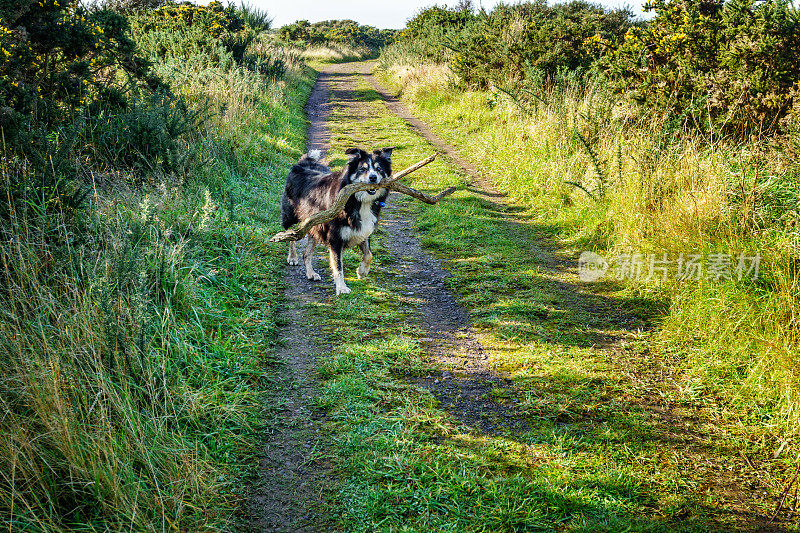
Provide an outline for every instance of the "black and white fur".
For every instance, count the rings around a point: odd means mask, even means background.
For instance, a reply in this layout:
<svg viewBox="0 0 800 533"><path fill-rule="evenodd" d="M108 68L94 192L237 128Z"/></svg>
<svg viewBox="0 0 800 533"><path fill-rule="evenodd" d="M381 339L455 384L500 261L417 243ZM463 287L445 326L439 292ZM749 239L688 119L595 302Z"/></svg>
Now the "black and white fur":
<svg viewBox="0 0 800 533"><path fill-rule="evenodd" d="M352 183L379 183L391 175L391 155L393 148L389 147L369 153L357 148L349 148L345 153L351 158L341 171L336 172L319 162L322 153L318 150L313 150L302 156L289 172L281 204L282 224L285 229L306 218L331 206L339 190ZM377 188L373 190L360 191L351 196L339 216L329 222L315 226L308 233L304 256L306 275L309 280L320 280L321 276L313 269L313 257L317 243L324 243L329 250L330 264L337 295L352 292L345 284L342 263L342 254L345 249L359 245L364 256L357 270L358 279L368 274L372 257L370 246L370 238L377 225L381 209L388 195L388 189ZM290 245L287 261L290 265L299 265L299 260L294 241Z"/></svg>

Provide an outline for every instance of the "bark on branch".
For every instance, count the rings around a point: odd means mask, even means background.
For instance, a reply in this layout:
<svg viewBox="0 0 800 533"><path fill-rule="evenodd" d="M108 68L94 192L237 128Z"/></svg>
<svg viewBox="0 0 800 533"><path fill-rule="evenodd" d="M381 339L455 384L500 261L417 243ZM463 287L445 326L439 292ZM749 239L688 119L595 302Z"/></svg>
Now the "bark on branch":
<svg viewBox="0 0 800 533"><path fill-rule="evenodd" d="M349 184L338 192L330 208L312 215L293 227L274 235L269 241L274 242L296 241L302 239L313 226L328 222L336 218L344 208L349 198L357 192L376 189L376 184L360 184ZM436 158L436 153L395 174L379 184L379 188L387 189L409 195L426 203L433 204L455 191L455 187L449 188L432 197L397 182L402 178L430 163Z"/></svg>
<svg viewBox="0 0 800 533"><path fill-rule="evenodd" d="M446 196L450 195L457 190L457 187L450 187L440 192L435 196L431 197L417 190L399 183L394 183L390 189L397 192L408 195L421 201L428 204L434 204Z"/></svg>

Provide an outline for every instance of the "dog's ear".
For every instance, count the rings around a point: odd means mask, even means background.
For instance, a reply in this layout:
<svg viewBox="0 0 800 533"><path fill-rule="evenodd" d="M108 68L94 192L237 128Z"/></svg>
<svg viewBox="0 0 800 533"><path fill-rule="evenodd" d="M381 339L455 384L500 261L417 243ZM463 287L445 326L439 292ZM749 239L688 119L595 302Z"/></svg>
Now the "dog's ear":
<svg viewBox="0 0 800 533"><path fill-rule="evenodd" d="M350 162L357 158L361 159L367 156L366 152L358 148L348 148L345 152L345 154L350 156Z"/></svg>
<svg viewBox="0 0 800 533"><path fill-rule="evenodd" d="M394 148L395 147L387 147L380 150L375 150L374 153L384 158L388 161L391 162L391 155Z"/></svg>

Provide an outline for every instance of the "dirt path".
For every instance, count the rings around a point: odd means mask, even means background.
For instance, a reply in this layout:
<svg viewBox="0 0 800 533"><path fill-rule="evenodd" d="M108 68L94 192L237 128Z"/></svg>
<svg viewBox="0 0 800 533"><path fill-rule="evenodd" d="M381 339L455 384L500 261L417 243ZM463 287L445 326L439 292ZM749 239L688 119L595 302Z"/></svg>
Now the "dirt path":
<svg viewBox="0 0 800 533"><path fill-rule="evenodd" d="M713 447L713 436L700 429L696 411L670 405L671 369L652 359L644 363L622 347L626 333L642 329L643 323L578 281L574 258L561 254L555 245L530 234L512 209L475 167L461 158L453 147L442 140L378 83L370 73L371 63L331 64L320 76L306 108L310 122L308 147L328 151L331 134L326 124L333 109L348 120L359 121L369 118L356 85L363 76L376 90L388 109L440 150L473 179L470 191L492 205L499 214L497 220L554 276L549 289L575 311L601 316L614 325L615 334L597 334L592 343L628 371L632 385L630 405L645 412L683 452L686 464L704 463L717 477L708 480L708 491L717 491L727 499L729 512L739 516L737 530L758 531L784 531L751 511L751 493L706 451ZM471 327L467 312L445 285L449 274L441 261L424 250L414 232L410 213L393 198L388 202L381 225L385 233L383 243L396 260L396 273L403 278L404 295L416 304L414 315L423 332L422 343L439 370L432 375L411 380L417 385L431 391L445 411L481 435L520 435L529 428L525 417L517 408L514 383L490 368L488 354L477 333ZM322 492L328 482L318 433L323 415L312 410L315 386L316 353L322 351L322 339L311 330L303 309L306 304L330 298L330 284L326 268L318 269L325 279L323 283L310 283L292 266L286 275L287 323L280 333L285 343L278 355L286 364L286 377L276 384L275 398L283 399L277 413L282 420L266 440L259 481L254 486L248 507L251 517L248 523L251 531L322 531L332 529L324 522Z"/></svg>
<svg viewBox="0 0 800 533"><path fill-rule="evenodd" d="M326 478L326 466L321 444L320 424L325 415L313 409L311 401L317 392L315 382L316 364L315 355L320 349L316 335L308 325L303 310L304 305L322 295L304 278L291 271L286 277L286 306L284 315L287 322L279 334L283 344L276 354L286 367L280 378L272 384L269 401L275 403L267 406L269 434L265 435L258 477L250 488L246 509L247 514L242 530L257 532L290 531L305 532L318 531L319 521L325 518L322 491Z"/></svg>
<svg viewBox="0 0 800 533"><path fill-rule="evenodd" d="M270 433L266 436L260 460L259 474L249 490L242 530L256 532L305 532L328 531L333 527L325 511L323 493L325 486L331 482L322 447L321 424L325 415L313 408L313 398L317 396L316 371L316 354L324 349L324 341L314 330L304 311L305 305L329 297L325 286L307 280L301 266L294 267L288 266L284 278L286 307L284 311L285 324L280 331L281 346L276 356L286 367L270 393L270 400L276 403L265 414ZM330 106L328 77L322 73L312 91L306 109L309 122L307 149L328 150L330 133L326 125Z"/></svg>
<svg viewBox="0 0 800 533"><path fill-rule="evenodd" d="M312 400L316 394L316 353L322 350L322 340L312 329L303 309L306 304L329 298L327 278L323 283L308 282L297 267L288 267L285 276L287 306L284 315L287 321L280 333L282 345L276 355L285 365L285 371L274 387L272 397L281 404L269 412L271 433L266 435L258 477L250 488L242 529L248 531L324 531L330 529L323 512L322 491L328 482L321 444L320 426L323 416L312 408ZM493 389L510 387L510 382L489 369L486 354L479 341L471 334L466 311L445 287L444 280L448 275L438 260L423 251L418 240L411 231L407 213L389 203L383 222L390 251L398 258L399 270L407 280L407 294L419 302L419 318L425 333L424 341L431 355L446 369L435 376L417 379L416 383L431 390L445 408L463 422L487 433L496 433L505 429L522 430L526 422L508 406L499 404L488 391ZM333 105L344 107L357 120L360 112L350 65L331 65L321 73L312 91L306 109L309 120L307 148L328 151L331 133L326 124ZM326 277L325 269L318 269Z"/></svg>

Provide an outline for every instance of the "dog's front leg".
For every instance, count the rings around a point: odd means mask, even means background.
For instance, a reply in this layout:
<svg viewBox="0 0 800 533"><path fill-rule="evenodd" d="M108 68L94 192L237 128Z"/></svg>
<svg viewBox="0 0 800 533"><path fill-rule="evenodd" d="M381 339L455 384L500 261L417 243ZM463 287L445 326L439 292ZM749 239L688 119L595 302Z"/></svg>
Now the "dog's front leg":
<svg viewBox="0 0 800 533"><path fill-rule="evenodd" d="M336 295L351 293L351 289L345 284L343 272L342 256L343 248L341 243L335 243L331 245L329 252L331 270L336 289Z"/></svg>
<svg viewBox="0 0 800 533"><path fill-rule="evenodd" d="M363 241L360 245L361 250L363 255L362 260L357 269L357 276L360 280L369 273L372 256L370 245L370 239L368 238L367 240Z"/></svg>
<svg viewBox="0 0 800 533"><path fill-rule="evenodd" d="M289 241L289 250L287 258L287 263L290 265L300 265L299 259L296 248L296 241Z"/></svg>
<svg viewBox="0 0 800 533"><path fill-rule="evenodd" d="M317 281L321 280L321 276L313 269L313 261L316 245L316 240L312 237L308 235L306 246L304 252L304 261L307 279L314 281Z"/></svg>

